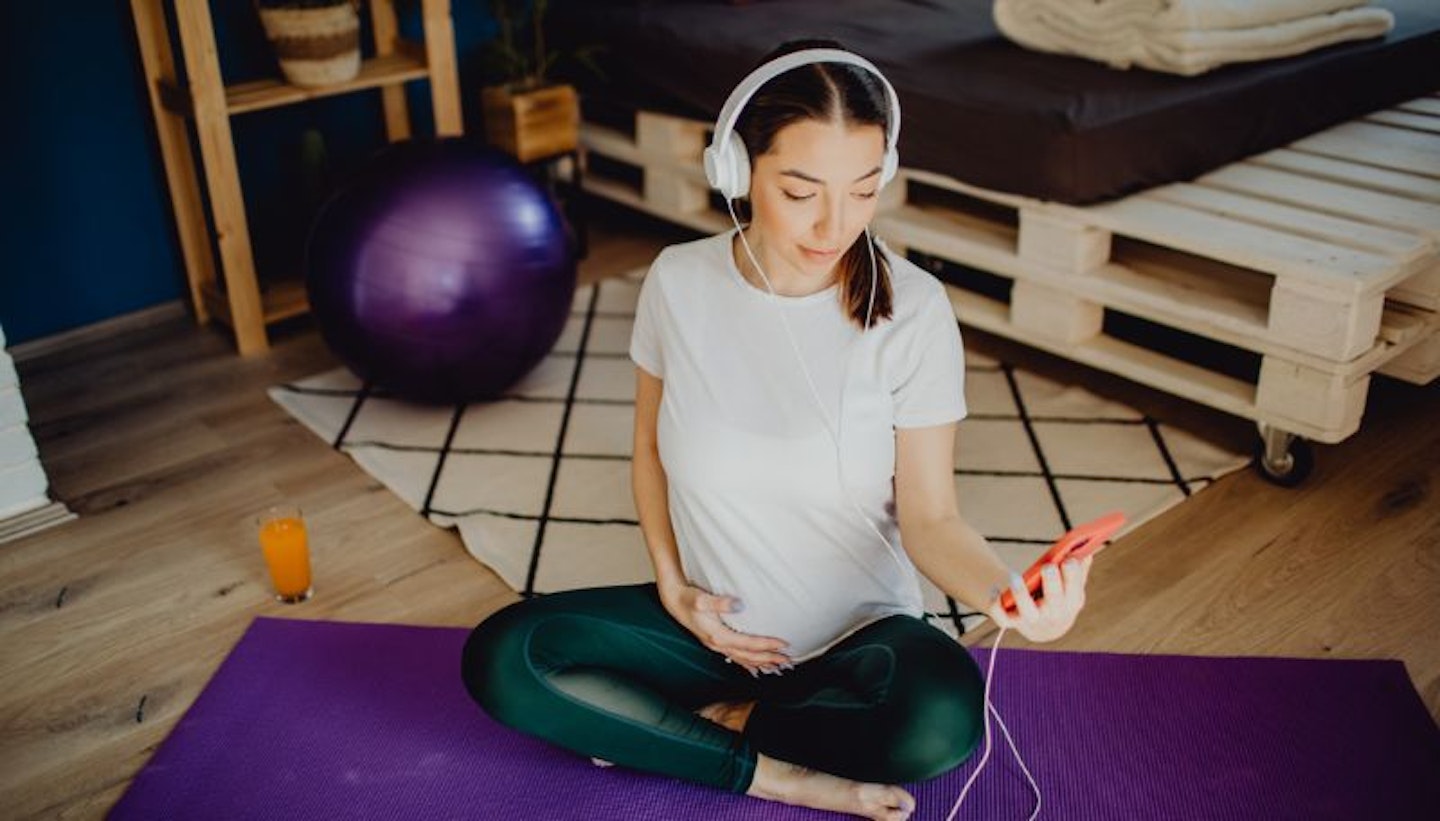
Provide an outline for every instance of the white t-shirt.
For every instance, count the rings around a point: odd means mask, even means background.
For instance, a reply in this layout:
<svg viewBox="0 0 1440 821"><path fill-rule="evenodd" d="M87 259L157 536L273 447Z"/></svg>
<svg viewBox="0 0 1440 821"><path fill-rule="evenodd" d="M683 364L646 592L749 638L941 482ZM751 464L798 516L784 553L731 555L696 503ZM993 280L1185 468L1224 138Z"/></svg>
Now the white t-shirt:
<svg viewBox="0 0 1440 821"><path fill-rule="evenodd" d="M634 363L664 381L657 431L660 458L668 480L669 511L684 572L692 583L713 593L738 597L745 609L724 618L737 631L787 640L794 660L812 657L870 622L898 613L920 616L924 611L916 571L903 552L894 512L895 428L931 426L964 417L962 340L943 286L930 274L889 252L894 315L864 333L841 311L837 286L805 297L777 297L746 282L733 262L732 231L665 248L654 261L641 289L630 350ZM833 427L844 388L842 425L843 483L837 474L836 447L782 324L783 314ZM899 552L894 554L861 517L862 512Z"/></svg>

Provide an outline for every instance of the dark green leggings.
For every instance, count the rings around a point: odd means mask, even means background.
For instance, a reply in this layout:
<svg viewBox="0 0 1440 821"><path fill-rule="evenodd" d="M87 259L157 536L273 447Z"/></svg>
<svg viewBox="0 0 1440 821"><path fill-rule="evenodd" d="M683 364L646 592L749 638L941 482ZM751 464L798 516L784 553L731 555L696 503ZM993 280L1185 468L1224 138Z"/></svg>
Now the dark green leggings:
<svg viewBox="0 0 1440 821"><path fill-rule="evenodd" d="M750 786L758 754L853 779L887 784L926 780L958 765L971 754L982 734L983 681L977 665L962 646L924 621L900 614L873 623L816 657L780 675L753 676L704 646L665 611L654 584L568 591L517 602L492 615L473 631L463 652L463 676L471 695L489 715L504 724L572 750L629 767L744 793ZM734 732L693 713L699 707L719 701L757 701L743 733Z"/></svg>

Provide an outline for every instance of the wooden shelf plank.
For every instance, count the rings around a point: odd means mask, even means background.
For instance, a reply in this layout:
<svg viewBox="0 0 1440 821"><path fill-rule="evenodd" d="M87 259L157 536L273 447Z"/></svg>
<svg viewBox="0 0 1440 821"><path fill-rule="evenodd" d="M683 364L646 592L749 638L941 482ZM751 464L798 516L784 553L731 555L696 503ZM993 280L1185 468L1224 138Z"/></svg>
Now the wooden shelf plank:
<svg viewBox="0 0 1440 821"><path fill-rule="evenodd" d="M292 85L276 77L226 86L226 110L232 115L282 106L359 90L392 86L413 80L427 78L429 73L423 48L413 43L403 43L396 53L364 61L358 75L351 81L317 88L305 88Z"/></svg>
<svg viewBox="0 0 1440 821"><path fill-rule="evenodd" d="M1036 339L1014 327L1009 318L1009 306L947 284L946 289L955 315L961 323L1035 347L1219 409L1235 415L1256 418L1255 385L1112 338L1100 336L1075 344Z"/></svg>
<svg viewBox="0 0 1440 821"><path fill-rule="evenodd" d="M1440 204L1440 181L1430 178L1288 149L1282 147L1234 164L1241 167L1260 166L1371 191L1432 203Z"/></svg>
<svg viewBox="0 0 1440 821"><path fill-rule="evenodd" d="M1440 179L1440 143L1432 136L1421 132L1364 122L1351 121L1292 143L1291 147L1304 151L1371 164L1381 167Z"/></svg>
<svg viewBox="0 0 1440 821"><path fill-rule="evenodd" d="M724 230L728 224L727 219L713 211L677 212L661 209L646 201L643 196L625 185L590 175L585 175L582 186L587 193L596 195L672 222L682 224L701 232L712 233Z"/></svg>
<svg viewBox="0 0 1440 821"><path fill-rule="evenodd" d="M1237 164L1220 168L1199 177L1197 183L1265 200L1292 205L1314 211L1395 230L1413 232L1434 240L1440 240L1440 204L1369 190L1359 189L1344 183L1337 183L1300 173Z"/></svg>
<svg viewBox="0 0 1440 821"><path fill-rule="evenodd" d="M261 294L262 311L265 324L270 324L307 313L309 309L308 300L303 280L284 280L267 284ZM213 317L228 326L234 328L227 295L216 283L207 283L203 290L203 298Z"/></svg>
<svg viewBox="0 0 1440 821"><path fill-rule="evenodd" d="M1440 99L1432 96L1409 101L1401 104L1396 107L1399 110L1432 115L1440 116Z"/></svg>
<svg viewBox="0 0 1440 821"><path fill-rule="evenodd" d="M310 312L309 311L308 297L303 280L286 280L267 285L262 294L265 322L269 324Z"/></svg>
<svg viewBox="0 0 1440 821"><path fill-rule="evenodd" d="M1363 121L1393 126L1431 133L1440 133L1440 116L1423 113L1390 110L1378 112L1365 117Z"/></svg>
<svg viewBox="0 0 1440 821"><path fill-rule="evenodd" d="M1071 206L1048 205L1063 214L1067 208L1081 220L1119 234L1239 266L1290 278L1294 282L1339 294L1356 295L1386 288L1411 273L1400 263L1386 257L1253 224L1243 220L1166 202L1162 185L1123 199L1077 209Z"/></svg>
<svg viewBox="0 0 1440 821"><path fill-rule="evenodd" d="M1156 196L1162 200L1294 234L1384 256L1406 265L1420 261L1434 251L1431 242L1415 233L1310 209L1303 203L1269 199L1262 196L1238 194L1221 187L1208 187L1203 176L1198 184L1178 183L1164 187Z"/></svg>

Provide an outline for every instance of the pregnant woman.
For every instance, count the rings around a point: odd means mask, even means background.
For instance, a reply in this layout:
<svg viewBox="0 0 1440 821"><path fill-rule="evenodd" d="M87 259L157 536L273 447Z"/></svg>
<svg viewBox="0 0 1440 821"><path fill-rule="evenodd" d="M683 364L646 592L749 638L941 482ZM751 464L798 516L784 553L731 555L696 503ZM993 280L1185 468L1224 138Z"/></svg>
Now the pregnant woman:
<svg viewBox="0 0 1440 821"><path fill-rule="evenodd" d="M773 800L887 820L909 818L916 802L901 784L932 778L966 761L983 734L983 676L963 646L924 621L918 570L949 596L1038 642L1066 633L1082 606L1089 559L1049 570L1038 603L957 510L952 456L957 421L965 415L962 342L942 284L870 236L879 189L896 174L899 106L893 90L873 64L826 41L783 45L739 84L722 110L706 160L707 176L728 202L748 200L749 219L720 234L666 248L656 258L641 289L630 350L637 372L632 488L656 583L569 591L517 602L488 618L473 631L463 658L466 685L483 710L502 723L598 760ZM1016 593L1018 614L997 603L1007 585Z"/></svg>

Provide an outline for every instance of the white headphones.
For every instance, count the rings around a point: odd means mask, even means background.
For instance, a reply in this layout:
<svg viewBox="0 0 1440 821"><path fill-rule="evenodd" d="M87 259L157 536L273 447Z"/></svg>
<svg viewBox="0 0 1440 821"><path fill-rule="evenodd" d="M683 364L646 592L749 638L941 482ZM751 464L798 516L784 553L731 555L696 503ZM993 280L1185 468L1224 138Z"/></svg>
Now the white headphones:
<svg viewBox="0 0 1440 821"><path fill-rule="evenodd" d="M745 197L748 193L751 171L748 153L741 138L734 130L740 112L751 97L769 80L799 66L815 63L844 63L864 68L880 80L886 91L889 107L889 128L879 184L883 187L897 174L899 162L897 146L900 123L900 108L895 89L873 63L857 55L841 49L818 48L803 50L784 55L761 66L741 81L728 97L717 120L711 143L703 153L704 168L709 184L729 200Z"/></svg>

